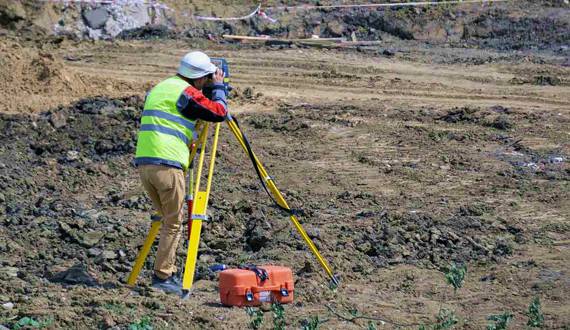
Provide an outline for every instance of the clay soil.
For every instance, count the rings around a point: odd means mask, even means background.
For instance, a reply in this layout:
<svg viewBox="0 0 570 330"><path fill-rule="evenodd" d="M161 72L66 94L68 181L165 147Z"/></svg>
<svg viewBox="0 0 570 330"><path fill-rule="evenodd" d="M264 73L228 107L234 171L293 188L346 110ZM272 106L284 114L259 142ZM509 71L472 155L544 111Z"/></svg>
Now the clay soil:
<svg viewBox="0 0 570 330"><path fill-rule="evenodd" d="M250 318L243 309L220 306L217 288L217 274L207 270L212 264L269 263L292 267L295 278L295 303L285 306L287 328L300 328L305 320L318 316L323 329L364 329L372 322L380 329L417 329L421 324L432 325L441 309L453 310L458 320L457 329L483 329L488 315L512 312L511 329L524 329L528 306L533 297L541 297L546 329L570 328L570 185L570 104L569 69L562 58L541 52L516 53L420 45L410 42L391 52L242 46L225 46L199 41L198 46L230 61L234 90L230 108L292 207L303 210L299 219L342 281L340 287L332 291L322 271L284 214L274 207L259 184L250 162L227 129L223 126L209 213L213 221L204 224L195 287L187 301L151 289L152 256L148 261L134 289L123 284L149 227L150 204L141 187L132 160L144 95L148 87L173 73L182 54L198 45L180 41L63 42L56 47L38 48L5 40L1 50L10 54L1 61L26 62L28 54L47 70L35 71L39 66L23 63L18 74L46 87L28 91L2 89L4 104L0 118L0 238L0 301L14 306L0 309L0 324L11 327L24 317L31 317L49 328L126 328L145 319L156 329L186 328L235 329L248 327ZM445 281L445 269L453 263L468 265L464 286L456 291ZM271 311L264 307L265 328L273 328ZM180 246L178 264L185 260L185 248Z"/></svg>

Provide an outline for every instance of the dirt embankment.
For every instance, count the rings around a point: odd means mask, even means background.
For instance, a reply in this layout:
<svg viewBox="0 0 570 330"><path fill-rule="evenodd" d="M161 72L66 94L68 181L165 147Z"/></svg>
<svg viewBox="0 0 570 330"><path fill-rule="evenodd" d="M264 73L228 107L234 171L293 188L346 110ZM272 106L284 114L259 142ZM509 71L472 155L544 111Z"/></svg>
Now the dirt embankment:
<svg viewBox="0 0 570 330"><path fill-rule="evenodd" d="M55 57L49 49L44 50L33 47L26 47L13 40L1 40L0 45L0 65L5 69L0 71L0 111L4 113L20 113L44 111L48 108L52 108L61 104L65 104L86 96L105 95L114 96L123 95L138 89L144 91L145 86L141 83L125 80L99 77L95 75L82 73L65 66L62 60Z"/></svg>
<svg viewBox="0 0 570 330"><path fill-rule="evenodd" d="M436 44L450 43L462 47L478 47L502 50L517 50L544 49L568 54L570 39L570 6L563 0L541 1L525 1L473 4L446 4L430 6L384 8L361 8L285 9L278 3L267 4L265 11L275 22L257 16L241 21L223 21L219 22L197 21L191 15L239 16L251 8L238 3L232 3L222 6L196 2L190 7L187 3L168 1L169 10L141 5L118 6L114 4L93 6L89 4L83 5L39 4L27 1L20 4L0 4L0 27L24 31L29 35L39 32L46 34L54 33L73 38L100 39L122 38L129 39L184 38L216 38L223 34L266 35L288 38L307 38L313 35L324 37L355 37L359 40L414 40Z"/></svg>
<svg viewBox="0 0 570 330"><path fill-rule="evenodd" d="M314 35L325 37L345 37L350 40L353 35L359 40L388 40L392 39L415 40L434 44L443 43L452 43L458 46L481 47L505 50L532 49L546 49L568 51L567 47L570 42L570 7L563 1L518 1L514 2L482 4L448 4L433 6L382 8L338 8L315 10L294 9L290 10L267 10L268 14L278 21L274 23L258 18L251 18L246 24L229 22L213 23L206 24L216 34L228 33L254 35L258 34L294 38L305 38ZM190 28L189 33L196 33Z"/></svg>

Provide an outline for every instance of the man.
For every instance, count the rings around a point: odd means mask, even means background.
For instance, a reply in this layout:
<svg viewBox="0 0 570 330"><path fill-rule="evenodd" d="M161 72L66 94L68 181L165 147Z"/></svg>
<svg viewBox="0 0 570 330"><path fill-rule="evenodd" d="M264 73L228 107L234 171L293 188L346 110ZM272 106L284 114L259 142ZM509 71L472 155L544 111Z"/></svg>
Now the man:
<svg viewBox="0 0 570 330"><path fill-rule="evenodd" d="M182 59L176 75L161 82L152 89L146 97L137 144L135 163L137 165L142 183L152 202L154 207L162 217L162 224L158 249L154 266L153 286L169 293L181 293L180 281L173 275L176 273L175 256L181 233L182 215L185 193L185 184L184 171L189 167L189 145L195 135L195 124L198 119L213 122L225 121L227 114L226 92L223 82L223 72L213 64L205 53L197 51L186 54ZM207 86L212 88L211 100L204 96L202 89Z"/></svg>

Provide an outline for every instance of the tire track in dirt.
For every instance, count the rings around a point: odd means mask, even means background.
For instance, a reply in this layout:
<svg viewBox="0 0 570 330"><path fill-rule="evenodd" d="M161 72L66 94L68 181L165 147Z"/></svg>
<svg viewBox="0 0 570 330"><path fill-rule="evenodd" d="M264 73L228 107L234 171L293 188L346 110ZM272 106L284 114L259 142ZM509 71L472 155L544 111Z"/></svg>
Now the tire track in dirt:
<svg viewBox="0 0 570 330"><path fill-rule="evenodd" d="M317 100L328 99L370 99L376 97L385 98L381 101L436 103L440 105L457 106L462 104L479 105L501 104L506 106L527 107L564 111L570 108L570 100L564 96L568 89L564 87L520 86L509 85L512 74L499 73L493 66L478 66L476 71L463 65L452 69L429 65L363 57L359 56L310 50L277 52L273 51L261 52L257 50L237 51L214 51L212 55L230 58L232 78L235 87L254 86L265 95L283 99L293 97ZM138 51L131 49L118 48L110 51L94 49L80 51L74 56L87 59L68 63L69 66L83 72L121 79L154 82L174 72L179 58L185 53L184 49L169 50L165 52L147 48Z"/></svg>

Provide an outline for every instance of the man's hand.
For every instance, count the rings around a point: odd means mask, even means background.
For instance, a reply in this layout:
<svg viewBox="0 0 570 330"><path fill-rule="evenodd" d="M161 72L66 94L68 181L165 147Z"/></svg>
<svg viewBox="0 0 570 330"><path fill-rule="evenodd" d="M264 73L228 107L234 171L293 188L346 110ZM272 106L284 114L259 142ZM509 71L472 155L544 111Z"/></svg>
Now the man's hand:
<svg viewBox="0 0 570 330"><path fill-rule="evenodd" d="M216 72L214 74L212 79L213 81L213 83L223 83L224 79L224 74L223 72L219 67Z"/></svg>

